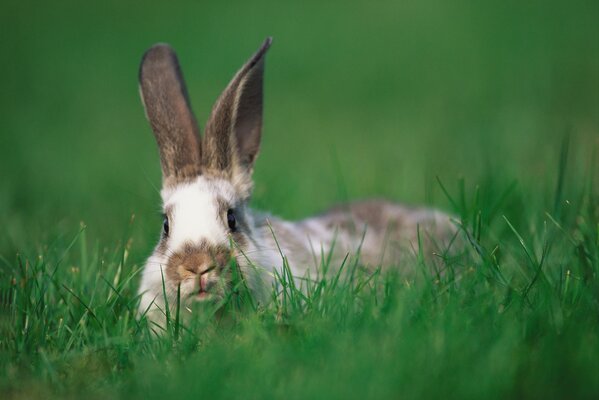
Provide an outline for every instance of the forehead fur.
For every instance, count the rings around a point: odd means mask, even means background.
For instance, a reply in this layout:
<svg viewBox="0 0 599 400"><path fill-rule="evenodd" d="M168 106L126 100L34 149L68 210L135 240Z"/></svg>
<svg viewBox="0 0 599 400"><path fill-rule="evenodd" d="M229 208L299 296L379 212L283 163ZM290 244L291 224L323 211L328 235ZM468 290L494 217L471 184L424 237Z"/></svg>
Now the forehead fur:
<svg viewBox="0 0 599 400"><path fill-rule="evenodd" d="M164 188L161 192L164 211L168 215L170 228L168 243L170 249L175 251L189 244L198 244L204 241L214 245L222 244L228 242L228 232L223 223L223 208L233 206L237 201L234 188L230 182L221 179L207 178L199 175L195 180L172 187Z"/></svg>
<svg viewBox="0 0 599 400"><path fill-rule="evenodd" d="M211 197L215 197L219 196L226 200L235 201L235 189L233 185L230 181L216 177L208 177L205 175L201 175L192 180L188 181L172 186L164 187L161 191L162 202L165 208L173 204L179 200L194 194L201 195L213 195Z"/></svg>

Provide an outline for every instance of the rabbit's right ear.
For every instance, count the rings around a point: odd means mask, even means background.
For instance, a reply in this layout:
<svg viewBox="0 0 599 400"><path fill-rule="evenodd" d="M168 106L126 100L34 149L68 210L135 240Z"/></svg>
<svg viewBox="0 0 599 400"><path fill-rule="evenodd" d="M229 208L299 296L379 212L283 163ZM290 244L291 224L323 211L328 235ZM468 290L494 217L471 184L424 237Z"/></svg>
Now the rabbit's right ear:
<svg viewBox="0 0 599 400"><path fill-rule="evenodd" d="M147 118L151 125L159 148L163 179L163 185L168 186L187 180L192 179L200 174L200 162L201 152L198 126L190 106L186 88L176 55L169 45L163 44L156 44L144 54L141 62L139 74L140 93L145 109Z"/></svg>

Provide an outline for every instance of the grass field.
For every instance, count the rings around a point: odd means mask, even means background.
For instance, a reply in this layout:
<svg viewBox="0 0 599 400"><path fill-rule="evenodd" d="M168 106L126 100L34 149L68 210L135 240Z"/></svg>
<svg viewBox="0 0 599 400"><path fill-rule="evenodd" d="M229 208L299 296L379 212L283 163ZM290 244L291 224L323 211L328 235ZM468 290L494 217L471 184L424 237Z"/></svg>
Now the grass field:
<svg viewBox="0 0 599 400"><path fill-rule="evenodd" d="M73 1L39 3L8 0L0 4L0 79L0 397L4 399L61 398L363 398L597 398L599 394L599 24L598 1L546 2L495 1L315 2L174 2L158 5L106 1L94 5ZM142 52L156 41L170 42L178 51L198 120L205 121L212 103L234 72L268 35L275 38L266 63L264 137L255 175L253 206L293 220L343 201L374 196L437 207L457 215L468 243L462 256L443 260L451 273L432 277L416 255L414 267L424 272L408 279L402 272L362 274L357 266L344 265L347 274L315 283L305 301L289 285L268 308L253 309L243 302L229 304L225 315L214 319L209 309L184 326L174 321L164 336L156 338L136 314L138 275L160 232L158 154L138 97L137 70Z"/></svg>

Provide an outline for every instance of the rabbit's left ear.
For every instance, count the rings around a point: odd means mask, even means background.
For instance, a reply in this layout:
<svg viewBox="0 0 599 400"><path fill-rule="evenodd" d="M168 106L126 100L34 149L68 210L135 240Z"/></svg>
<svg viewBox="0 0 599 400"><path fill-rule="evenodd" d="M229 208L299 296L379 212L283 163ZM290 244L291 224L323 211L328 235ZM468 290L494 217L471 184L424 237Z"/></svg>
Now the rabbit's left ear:
<svg viewBox="0 0 599 400"><path fill-rule="evenodd" d="M272 42L272 38L267 38L256 53L249 59L237 73L214 105L206 127L202 145L204 150L202 160L203 170L224 174L235 179L238 172L250 178L255 159L259 151L262 125L263 101L263 85L264 57Z"/></svg>

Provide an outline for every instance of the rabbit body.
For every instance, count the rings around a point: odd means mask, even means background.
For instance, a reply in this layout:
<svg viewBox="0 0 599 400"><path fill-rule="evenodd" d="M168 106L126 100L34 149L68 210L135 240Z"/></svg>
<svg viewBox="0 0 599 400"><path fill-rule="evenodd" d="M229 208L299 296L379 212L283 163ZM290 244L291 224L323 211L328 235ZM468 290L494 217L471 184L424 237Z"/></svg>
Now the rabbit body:
<svg viewBox="0 0 599 400"><path fill-rule="evenodd" d="M338 267L348 260L367 267L399 266L419 251L429 255L451 242L456 231L448 215L432 209L407 207L383 200L369 200L338 206L322 214L292 223L248 208L252 187L252 173L260 142L262 121L262 84L265 54L271 42L268 38L261 47L239 71L215 104L202 137L190 107L186 89L176 56L169 46L161 44L153 46L143 57L140 69L140 89L142 100L159 148L163 179L162 197L164 217L163 231L158 244L145 265L140 286L140 312L159 325L164 321L167 305L172 308L178 299L184 304L196 301L215 301L224 298L231 287L233 272L231 268L233 259L256 301L263 303L268 301L275 275L282 272L285 258L298 287L302 287L305 279L318 275L323 255L330 258L330 265Z"/></svg>

